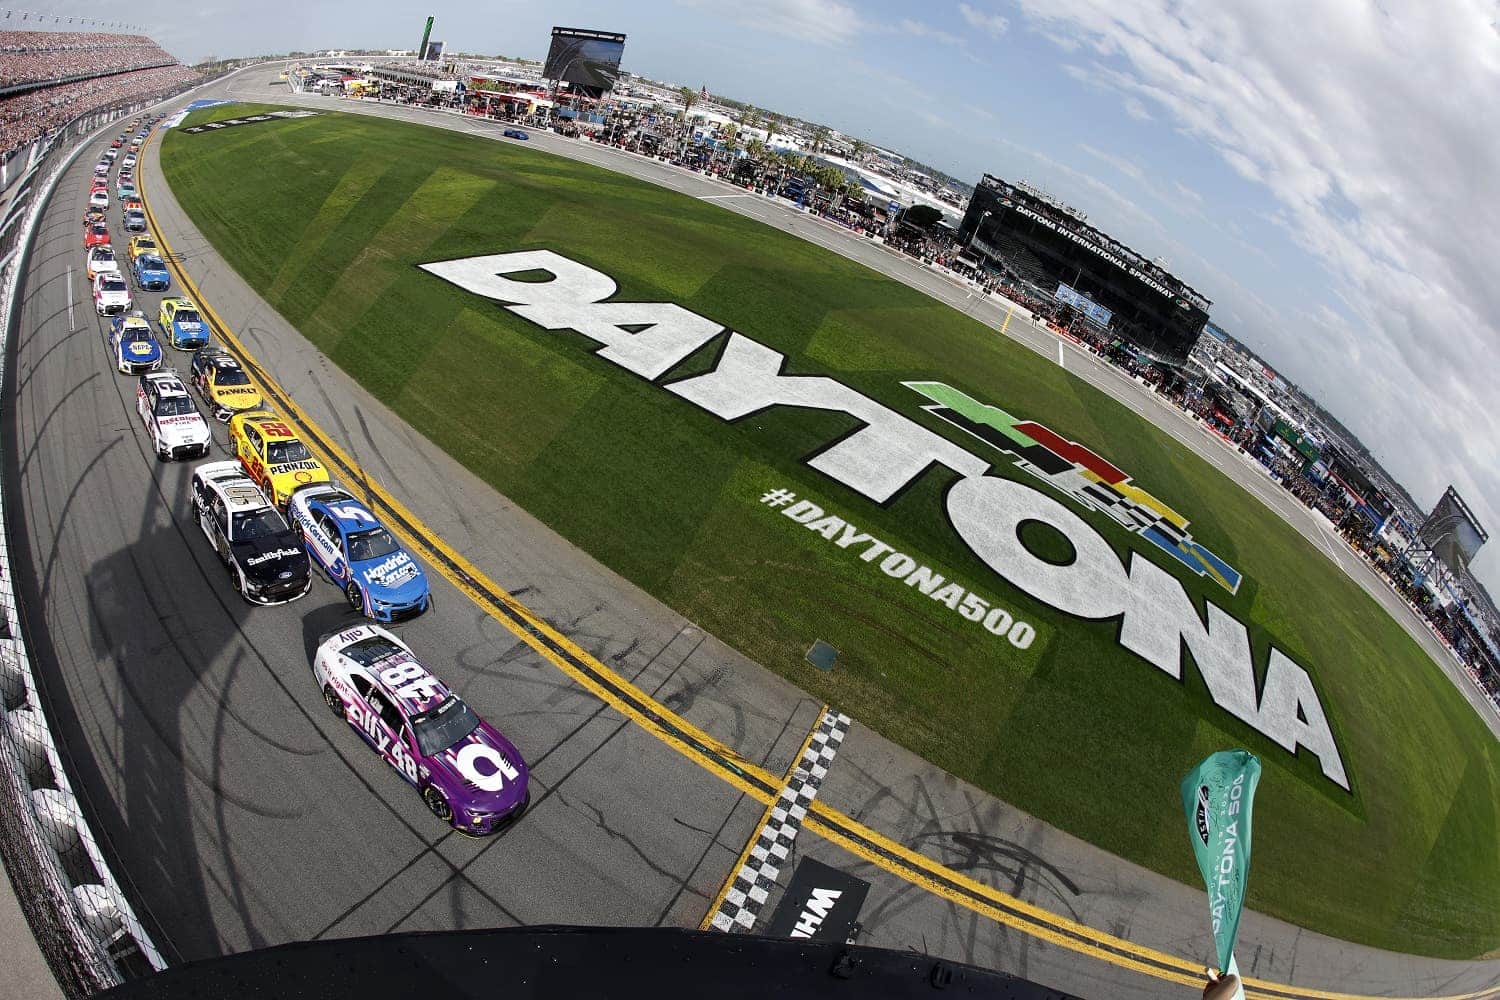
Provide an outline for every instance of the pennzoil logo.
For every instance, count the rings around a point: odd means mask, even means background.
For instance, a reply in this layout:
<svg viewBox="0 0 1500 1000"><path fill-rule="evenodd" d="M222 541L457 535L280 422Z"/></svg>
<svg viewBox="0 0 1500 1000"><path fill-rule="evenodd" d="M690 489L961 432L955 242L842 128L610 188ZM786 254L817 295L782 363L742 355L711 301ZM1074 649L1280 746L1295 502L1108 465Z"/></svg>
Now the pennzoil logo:
<svg viewBox="0 0 1500 1000"><path fill-rule="evenodd" d="M994 406L983 403L941 382L911 381L901 384L933 401L922 409L984 441L989 446L1012 457L1017 467L1061 492L1088 510L1100 512L1156 547L1199 576L1209 577L1233 595L1237 593L1242 577L1238 571L1191 537L1187 518L1133 483L1130 476L1089 448L1067 440L1038 422L1022 420Z"/></svg>

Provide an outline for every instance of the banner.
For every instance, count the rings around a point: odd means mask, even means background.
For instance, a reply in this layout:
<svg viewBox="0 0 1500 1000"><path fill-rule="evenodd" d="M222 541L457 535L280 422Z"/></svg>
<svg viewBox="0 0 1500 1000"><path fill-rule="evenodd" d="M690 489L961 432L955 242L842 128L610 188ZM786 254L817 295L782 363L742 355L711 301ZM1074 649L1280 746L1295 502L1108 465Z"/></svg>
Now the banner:
<svg viewBox="0 0 1500 1000"><path fill-rule="evenodd" d="M1213 934L1217 951L1218 968L1225 972L1236 972L1233 951L1245 895L1251 857L1252 802L1262 768L1257 758L1245 750L1213 753L1189 773L1181 782L1181 793L1193 850L1207 889Z"/></svg>
<svg viewBox="0 0 1500 1000"><path fill-rule="evenodd" d="M868 882L810 858L804 858L798 865L766 932L769 937L800 938L844 943L850 936L869 889Z"/></svg>

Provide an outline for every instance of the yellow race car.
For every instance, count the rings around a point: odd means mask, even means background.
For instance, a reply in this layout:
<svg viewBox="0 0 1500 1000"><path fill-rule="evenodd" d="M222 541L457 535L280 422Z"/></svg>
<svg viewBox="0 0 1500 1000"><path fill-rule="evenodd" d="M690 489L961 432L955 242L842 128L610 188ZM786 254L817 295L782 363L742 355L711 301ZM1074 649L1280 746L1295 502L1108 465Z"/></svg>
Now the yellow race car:
<svg viewBox="0 0 1500 1000"><path fill-rule="evenodd" d="M264 401L260 390L235 358L221 348L209 346L196 351L191 362L190 379L216 420L227 422L235 413L263 408Z"/></svg>
<svg viewBox="0 0 1500 1000"><path fill-rule="evenodd" d="M328 472L279 416L264 410L235 414L229 421L229 446L232 454L239 460L249 476L259 485L277 508L285 512L292 493L303 486L330 481Z"/></svg>
<svg viewBox="0 0 1500 1000"><path fill-rule="evenodd" d="M129 245L129 252L132 263L145 252L155 256L161 256L161 250L152 236L148 235L141 235L131 238Z"/></svg>

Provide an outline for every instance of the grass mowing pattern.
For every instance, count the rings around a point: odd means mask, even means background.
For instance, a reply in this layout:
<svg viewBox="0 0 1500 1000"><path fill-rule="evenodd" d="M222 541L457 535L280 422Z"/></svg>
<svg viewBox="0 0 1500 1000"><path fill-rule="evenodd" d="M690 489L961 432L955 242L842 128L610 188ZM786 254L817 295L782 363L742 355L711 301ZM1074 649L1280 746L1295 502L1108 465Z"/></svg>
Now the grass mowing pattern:
<svg viewBox="0 0 1500 1000"><path fill-rule="evenodd" d="M1500 747L1429 659L1386 613L1307 542L1233 482L1121 404L959 312L825 250L712 205L581 163L431 128L335 114L164 138L162 168L179 201L228 262L306 337L432 441L583 549L750 656L945 769L1078 836L1191 885L1197 881L1176 794L1179 776L1211 750L1243 745L1262 757L1251 906L1351 941L1442 957L1473 957L1500 945ZM1191 519L1195 537L1246 574L1234 598L1207 580L1186 578L1189 594L1217 603L1249 627L1259 671L1273 642L1308 670L1322 696L1355 791L1348 796L1323 778L1310 754L1295 759L1213 705L1192 666L1179 683L1117 646L1114 622L1078 623L1025 596L974 559L940 514L948 473L931 471L883 510L798 462L855 425L843 415L776 409L730 425L590 355L595 346L574 333L548 333L414 267L415 263L532 248L550 248L614 276L623 301L674 301L788 354L788 372L828 374L972 448L973 441L923 413L902 379L938 379L1092 447ZM792 488L1037 626L1037 642L1023 653L757 503L764 490ZM1100 515L1084 514L1121 553L1134 546L1164 566L1168 560ZM823 675L801 659L817 637L841 649L837 670ZM238 105L194 113L188 124L261 110ZM711 368L712 344L673 375ZM997 473L1025 477L989 454Z"/></svg>

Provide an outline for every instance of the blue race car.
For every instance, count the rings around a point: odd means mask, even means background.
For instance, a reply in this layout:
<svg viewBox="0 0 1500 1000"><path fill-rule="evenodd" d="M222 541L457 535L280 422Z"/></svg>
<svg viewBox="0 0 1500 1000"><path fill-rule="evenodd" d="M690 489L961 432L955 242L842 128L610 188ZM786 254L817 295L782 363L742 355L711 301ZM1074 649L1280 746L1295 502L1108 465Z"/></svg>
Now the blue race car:
<svg viewBox="0 0 1500 1000"><path fill-rule="evenodd" d="M153 334L149 323L138 309L119 316L111 322L108 340L113 362L120 373L130 375L139 375L158 370L162 364L163 351Z"/></svg>
<svg viewBox="0 0 1500 1000"><path fill-rule="evenodd" d="M333 484L324 483L297 489L287 505L294 532L298 532L311 559L337 587L341 587L351 607L362 615L383 622L399 622L416 616L430 608L430 585L419 564L361 502Z"/></svg>
<svg viewBox="0 0 1500 1000"><path fill-rule="evenodd" d="M529 140L529 134L519 129L512 128L508 128L503 131L503 136L509 138L519 140Z"/></svg>
<svg viewBox="0 0 1500 1000"><path fill-rule="evenodd" d="M170 277L166 266L162 259L152 254L141 254L136 257L132 265L132 270L137 286L143 290L159 292L168 290L170 283Z"/></svg>
<svg viewBox="0 0 1500 1000"><path fill-rule="evenodd" d="M196 350L208 345L210 330L193 301L180 296L165 298L161 301L158 322L161 332L171 346L181 350Z"/></svg>
<svg viewBox="0 0 1500 1000"><path fill-rule="evenodd" d="M121 180L117 184L117 190L116 195L119 200L123 201L129 198L133 198L137 197L137 191L133 183L134 182Z"/></svg>

